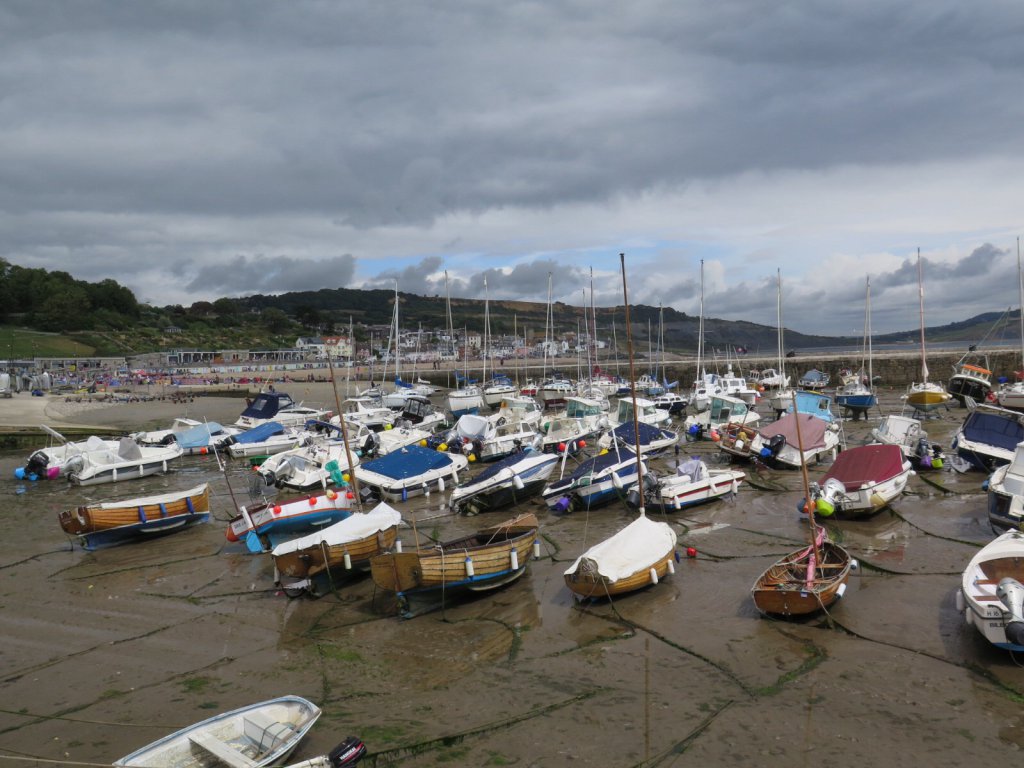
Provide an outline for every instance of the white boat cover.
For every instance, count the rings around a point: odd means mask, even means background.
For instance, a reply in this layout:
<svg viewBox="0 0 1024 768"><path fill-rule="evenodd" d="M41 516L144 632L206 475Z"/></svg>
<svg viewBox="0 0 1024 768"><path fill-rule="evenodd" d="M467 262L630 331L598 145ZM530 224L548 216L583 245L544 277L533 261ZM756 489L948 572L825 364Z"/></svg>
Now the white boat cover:
<svg viewBox="0 0 1024 768"><path fill-rule="evenodd" d="M599 574L613 582L629 576L644 568L652 566L676 545L677 537L669 524L652 520L644 516L640 516L620 531L586 551L565 571L566 575L575 572L584 558L590 559L597 564Z"/></svg>
<svg viewBox="0 0 1024 768"><path fill-rule="evenodd" d="M356 513L328 527L305 536L282 543L275 547L272 552L273 557L279 556L325 543L329 546L335 546L362 539L402 523L401 513L383 502L367 513Z"/></svg>

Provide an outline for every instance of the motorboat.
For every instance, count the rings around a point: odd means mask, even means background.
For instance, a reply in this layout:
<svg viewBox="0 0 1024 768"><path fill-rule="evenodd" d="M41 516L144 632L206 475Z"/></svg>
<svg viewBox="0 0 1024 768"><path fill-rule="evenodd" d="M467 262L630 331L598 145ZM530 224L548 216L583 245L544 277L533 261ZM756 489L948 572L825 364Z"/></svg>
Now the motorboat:
<svg viewBox="0 0 1024 768"><path fill-rule="evenodd" d="M1024 518L1024 442L1020 442L1016 447L1011 461L995 468L983 485L987 493L987 508L989 522L994 532L999 534L1009 530L1019 529Z"/></svg>
<svg viewBox="0 0 1024 768"><path fill-rule="evenodd" d="M870 444L848 448L838 455L819 482L811 483L811 493L816 505L816 515L826 517L833 514L849 518L870 516L887 507L902 494L914 470L897 445Z"/></svg>
<svg viewBox="0 0 1024 768"><path fill-rule="evenodd" d="M233 426L243 429L251 429L262 424L274 421L285 427L300 426L310 419L323 419L332 415L329 410L305 405L294 401L287 393L266 391L260 392L242 412Z"/></svg>
<svg viewBox="0 0 1024 768"><path fill-rule="evenodd" d="M1024 531L1008 530L980 549L970 560L962 575L961 586L956 596L957 608L964 616L967 623L974 626L984 638L997 648L1018 652L1024 651Z"/></svg>
<svg viewBox="0 0 1024 768"><path fill-rule="evenodd" d="M601 436L598 442L599 449L611 449L615 443L627 447L631 450L649 458L661 455L678 444L679 436L677 432L668 429L643 422L628 422L619 425Z"/></svg>
<svg viewBox="0 0 1024 768"><path fill-rule="evenodd" d="M69 463L84 453L103 451L117 451L120 445L119 440L106 440L94 435L80 441L69 441L60 433L46 425L41 425L41 429L53 438L47 446L34 450L27 458L25 466L16 468L14 472L15 479L55 479L67 474Z"/></svg>
<svg viewBox="0 0 1024 768"><path fill-rule="evenodd" d="M298 696L283 696L275 699L254 704L214 716L164 737L113 762L116 768L174 768L180 766L226 766L230 768L263 768L280 763L290 754L321 715L321 709L309 701Z"/></svg>
<svg viewBox="0 0 1024 768"><path fill-rule="evenodd" d="M638 484L639 470L636 454L624 447L597 455L580 463L572 473L548 484L542 491L543 500L551 511L566 513L581 509L594 509L619 499L625 500L628 492ZM563 454L563 468L566 458Z"/></svg>
<svg viewBox="0 0 1024 768"><path fill-rule="evenodd" d="M177 442L158 446L142 446L126 435L120 439L116 450L105 447L92 451L83 452L69 459L64 468L65 473L73 485L88 486L137 479L157 474L166 474L171 468L170 463L183 456L183 449Z"/></svg>
<svg viewBox="0 0 1024 768"><path fill-rule="evenodd" d="M532 497L541 491L559 460L559 456L532 451L520 451L491 464L482 472L456 486L449 497L449 508L454 512L465 514L475 514L500 509L520 503Z"/></svg>
<svg viewBox="0 0 1024 768"><path fill-rule="evenodd" d="M709 406L706 410L697 413L691 414L684 420L684 433L692 439L698 439L702 438L713 439L726 424L733 423L741 424L748 427L757 428L760 421L760 415L750 409L746 402L739 398L723 394L711 396Z"/></svg>
<svg viewBox="0 0 1024 768"><path fill-rule="evenodd" d="M371 488L387 501L404 501L411 497L429 494L433 491L443 492L447 484L458 485L458 473L468 466L468 458L462 454L437 451L416 445L412 445L360 465L357 475L359 484Z"/></svg>
<svg viewBox="0 0 1024 768"><path fill-rule="evenodd" d="M978 405L968 413L952 440L951 449L974 469L990 472L996 467L1010 462L1013 457L1016 446L1024 439L1024 414L1011 410L989 405Z"/></svg>
<svg viewBox="0 0 1024 768"><path fill-rule="evenodd" d="M745 472L731 468L711 468L697 456L678 463L674 474L656 477L657 484L652 496L654 501L664 509L678 510L737 494L740 485L745 479Z"/></svg>
<svg viewBox="0 0 1024 768"><path fill-rule="evenodd" d="M927 432L923 430L921 422L917 418L896 414L889 414L882 418L877 426L870 431L871 440L876 443L897 445L916 471L924 471L944 468L945 455L941 446L930 441Z"/></svg>

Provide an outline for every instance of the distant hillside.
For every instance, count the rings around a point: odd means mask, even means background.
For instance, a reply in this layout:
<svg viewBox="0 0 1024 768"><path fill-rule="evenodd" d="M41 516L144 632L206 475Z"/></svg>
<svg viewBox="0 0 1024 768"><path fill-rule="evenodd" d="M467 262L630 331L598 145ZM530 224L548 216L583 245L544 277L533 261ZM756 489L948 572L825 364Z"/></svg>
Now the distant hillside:
<svg viewBox="0 0 1024 768"><path fill-rule="evenodd" d="M346 328L350 317L355 324L386 325L392 320L394 291L339 288L306 292L295 292L273 296L256 295L234 300L247 309L276 308L293 317L314 310L329 318L334 329ZM733 321L705 318L705 345L709 350L742 347L750 351L775 352L777 344L777 328L743 321ZM490 300L488 309L493 334L512 333L514 326L520 335L526 330L534 339L544 335L547 304L538 302ZM406 329L418 327L442 329L447 325L445 299L400 292L400 324ZM664 308L664 340L667 350L695 351L698 343L699 319L670 308ZM662 309L647 305L637 305L630 308L634 339L640 346L656 346ZM483 330L484 304L482 300L451 298L452 326L477 331ZM596 308L598 338L611 342L613 335L622 344L625 339L625 315L623 306ZM590 309L557 302L551 308L556 333L584 331ZM808 348L856 342L849 339L803 334L788 330L785 335L787 346Z"/></svg>
<svg viewBox="0 0 1024 768"><path fill-rule="evenodd" d="M1019 343L1021 339L1020 322L1020 309L1002 313L984 313L969 319L940 326L926 327L926 336L929 341L951 342L962 341L966 344L991 343ZM916 342L920 337L920 329L873 336L874 342L885 343Z"/></svg>

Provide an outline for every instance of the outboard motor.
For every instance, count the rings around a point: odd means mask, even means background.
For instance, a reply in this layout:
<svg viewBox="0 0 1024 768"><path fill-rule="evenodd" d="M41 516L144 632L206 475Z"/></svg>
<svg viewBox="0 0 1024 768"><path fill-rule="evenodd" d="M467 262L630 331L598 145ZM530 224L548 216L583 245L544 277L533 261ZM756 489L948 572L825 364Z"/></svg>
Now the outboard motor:
<svg viewBox="0 0 1024 768"><path fill-rule="evenodd" d="M26 479L35 480L40 477L49 478L47 471L48 460L42 452L38 452L31 455L28 460L25 467L16 469L14 474L17 479Z"/></svg>
<svg viewBox="0 0 1024 768"><path fill-rule="evenodd" d="M342 768L355 765L366 755L367 750L362 740L354 736L350 736L344 741L328 753L328 761L331 768Z"/></svg>
<svg viewBox="0 0 1024 768"><path fill-rule="evenodd" d="M786 444L786 437L782 434L776 434L769 439L766 448L762 450L762 454L765 458L772 457L776 457ZM763 452L767 450L767 455Z"/></svg>
<svg viewBox="0 0 1024 768"><path fill-rule="evenodd" d="M1001 610L1005 624L1005 633L1008 641L1015 645L1024 647L1024 585L1015 579L1006 577L1000 580L995 593L1002 603Z"/></svg>

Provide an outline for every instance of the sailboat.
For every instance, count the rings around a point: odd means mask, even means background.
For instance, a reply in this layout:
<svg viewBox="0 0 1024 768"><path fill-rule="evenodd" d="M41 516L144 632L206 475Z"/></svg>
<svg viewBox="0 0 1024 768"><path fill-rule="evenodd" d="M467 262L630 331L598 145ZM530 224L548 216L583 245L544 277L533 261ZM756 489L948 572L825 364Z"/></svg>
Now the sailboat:
<svg viewBox="0 0 1024 768"><path fill-rule="evenodd" d="M873 384L871 325L870 302L870 277L866 281L866 299L864 341L862 349L864 355L860 369L837 389L836 402L839 407L850 414L856 420L862 415L866 416L871 407L877 405L877 397Z"/></svg>
<svg viewBox="0 0 1024 768"><path fill-rule="evenodd" d="M571 381L561 373L553 370L549 376L547 369L547 358L549 353L553 353L553 348L556 343L553 321L552 288L552 274L548 273L548 293L546 314L544 352L544 363L542 379L538 386L536 395L546 409L564 406L566 397L575 395L575 388Z"/></svg>
<svg viewBox="0 0 1024 768"><path fill-rule="evenodd" d="M386 377L387 362L390 358L392 346L392 339L394 342L395 368L394 391L382 394L382 404L393 410L402 410L408 397L413 393L413 386L401 378L400 369L401 352L400 345L399 312L400 301L397 280L395 285L394 308L385 361L385 369L382 377Z"/></svg>
<svg viewBox="0 0 1024 768"><path fill-rule="evenodd" d="M806 546L788 554L769 566L754 583L751 593L755 606L765 615L786 617L808 615L827 609L845 593L850 572L855 562L845 549L830 540L825 529L816 523L814 502L805 502L809 525L808 529L809 541ZM812 498L806 464L802 462L801 467L806 500ZM798 446L802 455L804 448L799 418L796 432Z"/></svg>
<svg viewBox="0 0 1024 768"><path fill-rule="evenodd" d="M479 387L468 381L464 381L462 386L449 392L447 396L448 407L455 419L466 414L477 414L484 405L484 401ZM449 292L447 271L445 271L446 303L449 339L454 343L454 331ZM468 346L464 353L468 359Z"/></svg>
<svg viewBox="0 0 1024 768"><path fill-rule="evenodd" d="M777 417L792 408L793 404L794 391L790 386L790 377L785 373L784 336L782 317L782 299L781 270L777 270L777 330L778 368L774 377L767 371L762 371L761 385L768 389L775 389L769 396L769 406Z"/></svg>
<svg viewBox="0 0 1024 768"><path fill-rule="evenodd" d="M928 381L929 372L927 367L925 341L924 301L922 263L919 248L917 254L920 326L921 366L922 381L911 384L904 396L906 403L916 410L927 413L943 406L947 407L952 396L939 384Z"/></svg>
<svg viewBox="0 0 1024 768"><path fill-rule="evenodd" d="M704 367L704 285L703 268L704 264L702 259L700 271L700 305L698 331L698 341L696 361L696 377L692 385L689 397L689 402L695 412L700 413L707 410L711 403L711 395L721 393L721 388L717 386L717 376L714 374L708 375Z"/></svg>
<svg viewBox="0 0 1024 768"><path fill-rule="evenodd" d="M570 591L580 598L608 598L634 591L656 584L668 574L674 573L676 534L668 523L654 521L646 517L643 488L643 461L637 461L639 514L637 518L617 533L585 551L564 573L565 582ZM622 265L623 289L630 354L630 382L635 385L636 379L633 366L632 339L629 323L629 307L626 289L624 254L619 254ZM636 414L637 410L634 405L634 431L637 427Z"/></svg>
<svg viewBox="0 0 1024 768"><path fill-rule="evenodd" d="M487 362L491 357L492 340L489 311L489 297L486 277L484 277L484 290L485 294L483 355L484 365L482 377L484 381L482 396L486 405L493 410L498 409L507 398L518 393L510 377L504 374L498 374L492 371L491 379L487 380Z"/></svg>
<svg viewBox="0 0 1024 768"><path fill-rule="evenodd" d="M1001 407L1016 410L1024 410L1024 367L1016 373L1017 380L1010 384L1004 385L997 394L997 401ZM1022 366L1024 365L1024 272L1021 267L1020 248L1020 238L1017 237L1017 257L1020 304L1020 323Z"/></svg>

